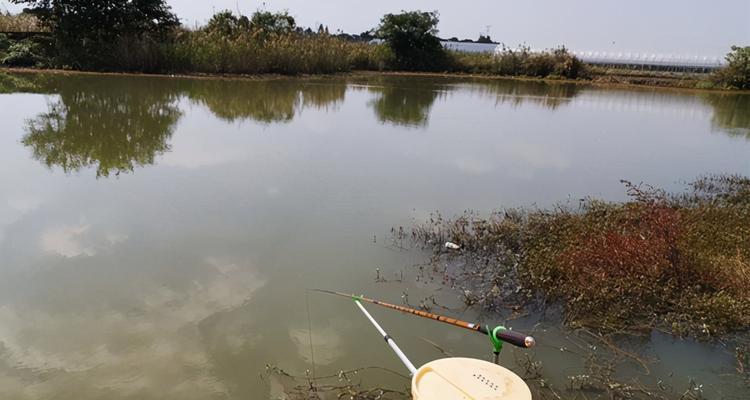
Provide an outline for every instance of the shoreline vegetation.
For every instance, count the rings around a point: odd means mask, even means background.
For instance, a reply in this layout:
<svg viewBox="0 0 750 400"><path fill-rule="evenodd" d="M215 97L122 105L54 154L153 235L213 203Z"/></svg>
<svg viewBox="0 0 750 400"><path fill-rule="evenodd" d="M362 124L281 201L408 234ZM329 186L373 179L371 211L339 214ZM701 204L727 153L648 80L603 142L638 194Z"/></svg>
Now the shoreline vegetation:
<svg viewBox="0 0 750 400"><path fill-rule="evenodd" d="M712 87L705 88L696 84L699 78L692 78L684 73L669 73L649 75L633 75L631 70L609 68L600 76L596 76L590 79L568 79L552 77L541 77L494 75L456 72L441 72L352 70L343 72L299 74L294 75L274 73L200 73L196 72L168 73L139 72L135 71L96 71L55 68L15 67L0 67L0 74L41 74L66 75L133 76L161 78L217 79L236 80L321 79L331 78L392 76L410 77L438 77L464 79L522 81L555 84L564 84L587 85L606 88L645 88L663 90L674 90L713 93L750 93L750 90L729 90Z"/></svg>
<svg viewBox="0 0 750 400"><path fill-rule="evenodd" d="M525 46L513 48L503 46L498 53L473 53L444 49L437 35L438 13L413 11L383 16L378 27L357 35L332 34L322 25L315 30L297 26L296 21L286 12L257 11L248 17L227 11L218 12L203 26L188 29L180 25L177 18L163 1L153 0L143 9L131 10L124 3L117 12L102 13L95 7L87 7L85 2L68 7L64 14L44 2L17 0L32 7L17 15L0 15L0 32L17 32L13 34L0 34L0 67L196 76L321 75L357 72L419 73L478 77L519 78L583 82L598 84L631 85L702 89L750 90L750 47L734 47L727 57L728 65L711 73L655 71L597 66L584 63L562 47L536 52ZM492 42L487 35L479 43ZM371 42L375 38L383 40L378 44Z"/></svg>
<svg viewBox="0 0 750 400"><path fill-rule="evenodd" d="M682 193L669 193L650 186L622 181L629 197L625 202L608 202L587 198L575 206L561 204L549 209L506 209L484 218L472 212L450 219L435 215L412 229L411 236L418 245L434 251L434 265L463 265L456 271L447 271L456 286L464 290L465 303L499 311L511 304L517 309L553 304L561 305L565 324L572 327L592 329L602 333L623 332L646 334L655 329L677 336L709 340L750 331L750 219L750 178L737 175L711 175L694 180ZM460 251L447 252L442 246L448 241L460 245Z"/></svg>
<svg viewBox="0 0 750 400"><path fill-rule="evenodd" d="M677 398L679 394L660 394L659 386L647 389L639 383L626 383L615 377L619 356L625 355L648 372L648 362L618 347L629 338L650 338L654 333L711 343L734 355L737 374L750 386L750 178L737 175L709 175L688 184L683 192L671 193L646 185L622 181L629 199L622 202L607 202L590 198L583 199L576 205L562 204L546 209L520 208L497 211L486 217L471 211L449 219L437 214L405 231L399 229L399 241L410 236L414 244L432 253L432 259L420 267L420 271L459 291L466 306L497 313L511 319L540 314L561 322L570 332L585 333L578 338L589 344L591 351L586 357L590 369L579 386L571 377L571 389L578 390L597 388L609 398ZM529 364L520 360L519 365L526 369L525 378L540 395L553 389L529 374ZM697 385L693 382L680 399L703 399ZM596 345L607 345L613 354L597 354ZM446 249L446 242L458 244L457 250ZM553 393L549 398L560 398Z"/></svg>

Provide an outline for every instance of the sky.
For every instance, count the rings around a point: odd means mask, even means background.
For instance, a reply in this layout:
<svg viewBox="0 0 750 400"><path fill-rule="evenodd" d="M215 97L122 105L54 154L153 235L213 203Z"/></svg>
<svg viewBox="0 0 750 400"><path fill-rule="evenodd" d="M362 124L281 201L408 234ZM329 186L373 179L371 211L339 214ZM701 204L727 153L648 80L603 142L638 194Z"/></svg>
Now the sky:
<svg viewBox="0 0 750 400"><path fill-rule="evenodd" d="M409 10L437 10L440 14L440 37L477 38L480 32L489 31L493 39L511 46L526 44L538 50L563 45L573 50L639 52L694 55L722 55L728 52L731 45L750 45L750 0L570 0L565 2L557 0L484 0L480 1L412 0L373 0L364 2L351 0L268 0L264 2L243 0L168 0L174 11L186 25L204 24L214 12L228 9L248 14L260 8L272 11L288 10L301 26L327 25L332 33L341 30L348 33L358 33L376 26L383 14ZM0 0L0 10L17 11L21 8L5 0Z"/></svg>

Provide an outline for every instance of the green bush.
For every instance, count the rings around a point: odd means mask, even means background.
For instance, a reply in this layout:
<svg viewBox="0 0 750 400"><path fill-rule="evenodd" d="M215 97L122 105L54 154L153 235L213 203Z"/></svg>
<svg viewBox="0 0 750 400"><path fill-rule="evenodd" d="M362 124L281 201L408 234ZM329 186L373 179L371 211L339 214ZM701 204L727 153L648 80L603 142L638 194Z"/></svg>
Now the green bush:
<svg viewBox="0 0 750 400"><path fill-rule="evenodd" d="M444 70L448 65L448 59L447 54L437 36L437 26L439 19L437 12L429 12L414 11L397 14L387 14L383 17L377 30L377 35L384 40L393 53L392 67L399 70L418 71L429 71Z"/></svg>
<svg viewBox="0 0 750 400"><path fill-rule="evenodd" d="M50 50L50 43L48 38L36 36L12 43L7 49L4 55L0 60L0 64L13 67L45 67L51 65Z"/></svg>
<svg viewBox="0 0 750 400"><path fill-rule="evenodd" d="M479 53L455 52L451 53L453 69L460 72L515 76L548 77L558 77L572 79L584 77L587 73L585 64L571 54L563 47L549 51L539 52L533 52L527 47L522 46L516 49L504 47L497 53Z"/></svg>
<svg viewBox="0 0 750 400"><path fill-rule="evenodd" d="M750 89L750 46L741 47L739 46L732 46L731 51L726 57L728 65L714 72L713 76L713 80L716 85L724 88L741 89L745 90Z"/></svg>
<svg viewBox="0 0 750 400"><path fill-rule="evenodd" d="M11 44L10 40L9 40L5 34L0 34L0 63L1 65L2 61L7 55L6 51L7 51Z"/></svg>
<svg viewBox="0 0 750 400"><path fill-rule="evenodd" d="M101 65L112 62L114 48L122 37L137 37L150 36L160 38L180 23L164 0L62 0L48 1L26 0L14 0L14 2L28 6L28 12L34 15L40 26L50 31L55 39L56 55L61 62L81 68L99 69Z"/></svg>
<svg viewBox="0 0 750 400"><path fill-rule="evenodd" d="M0 34L0 52L5 51L10 47L11 43L11 42L5 34Z"/></svg>

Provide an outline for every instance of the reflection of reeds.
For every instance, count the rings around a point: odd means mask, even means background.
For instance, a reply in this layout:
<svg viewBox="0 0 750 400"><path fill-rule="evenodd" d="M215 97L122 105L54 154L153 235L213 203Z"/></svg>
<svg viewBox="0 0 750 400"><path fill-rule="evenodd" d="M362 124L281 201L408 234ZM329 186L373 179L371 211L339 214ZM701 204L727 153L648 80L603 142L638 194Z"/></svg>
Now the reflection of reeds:
<svg viewBox="0 0 750 400"><path fill-rule="evenodd" d="M323 108L343 101L346 91L345 82L337 81L314 83L281 79L277 80L250 81L234 80L206 80L194 81L186 91L189 98L208 107L216 116L231 121L239 119L247 119L266 123L290 121L301 109L309 107Z"/></svg>
<svg viewBox="0 0 750 400"><path fill-rule="evenodd" d="M482 84L473 85L471 89L489 96L495 96L497 103L502 104L507 103L513 106L519 106L525 103L530 103L539 105L554 110L560 106L567 103L581 91L581 86L574 84L557 83L533 82L493 81L489 81Z"/></svg>

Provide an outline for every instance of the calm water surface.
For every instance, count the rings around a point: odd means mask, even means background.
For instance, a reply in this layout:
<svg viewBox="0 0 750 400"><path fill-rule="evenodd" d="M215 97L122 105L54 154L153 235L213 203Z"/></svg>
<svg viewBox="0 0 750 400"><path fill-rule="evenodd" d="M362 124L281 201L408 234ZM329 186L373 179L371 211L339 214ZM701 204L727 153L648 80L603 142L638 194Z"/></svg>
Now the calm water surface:
<svg viewBox="0 0 750 400"><path fill-rule="evenodd" d="M404 291L414 300L434 294L446 304L456 304L457 294L435 283L417 282L414 265L426 259L419 251L400 251L388 245L389 228L424 220L433 210L451 216L470 208L483 213L509 206L549 205L590 196L617 201L625 196L619 180L643 181L677 191L685 181L707 173L750 173L750 96L657 90L606 90L592 87L524 82L391 77L259 81L27 74L0 77L0 385L1 399L260 399L280 396L280 381L260 376L270 364L300 376L314 364L316 377L368 365L404 370L351 302L306 292L316 287L366 293L398 304ZM748 390L734 373L733 354L723 349L655 335L632 346L660 360L651 374L682 390L693 377L712 398L745 398ZM442 356L425 338L456 355L487 358L490 346L483 338L408 316L372 309L417 365ZM540 344L533 352L552 381L564 386L567 376L581 373L581 361L559 349L567 345L558 330L537 328ZM365 384L403 389L408 380L383 372L362 373ZM502 362L517 370L513 352L505 352ZM531 329L533 321L515 321L517 329ZM375 268L391 282L375 283Z"/></svg>

